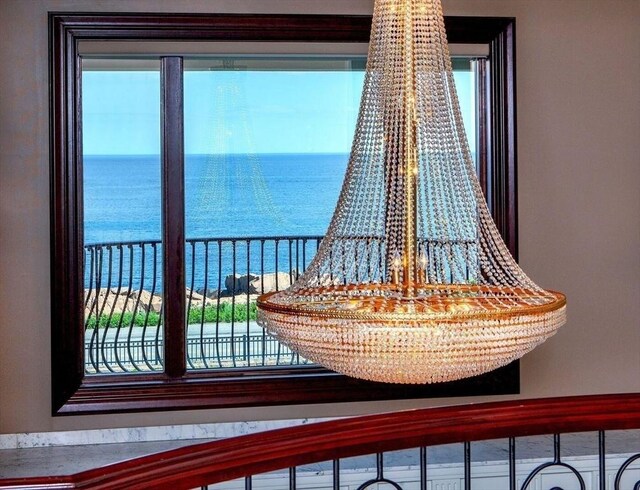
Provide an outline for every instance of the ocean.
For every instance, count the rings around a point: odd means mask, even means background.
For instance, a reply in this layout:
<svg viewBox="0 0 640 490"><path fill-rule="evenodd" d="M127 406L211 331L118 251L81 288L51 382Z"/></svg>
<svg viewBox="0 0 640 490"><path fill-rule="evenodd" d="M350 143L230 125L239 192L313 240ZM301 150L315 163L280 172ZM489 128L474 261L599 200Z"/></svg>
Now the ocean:
<svg viewBox="0 0 640 490"><path fill-rule="evenodd" d="M337 201L348 160L348 154L277 154L237 155L187 155L185 162L186 239L315 236L325 235ZM160 240L161 235L161 180L159 155L113 156L84 156L84 245ZM241 243L233 250L231 243L225 242L219 249L212 245L208 251L201 242L196 248L186 247L186 284L196 289L224 289L224 279L234 272L241 275L248 273L284 271L290 273L304 269L316 251L315 241L308 243L304 254L300 249L301 244L282 243L277 250L274 242L266 242L260 252L260 241L255 241L249 249ZM161 266L161 246L155 259L148 248L144 257L139 249L125 249L103 249L102 264L98 268L87 253L85 264L85 288L94 287L99 275L102 288L118 286L149 289L154 281L159 292L162 287Z"/></svg>
<svg viewBox="0 0 640 490"><path fill-rule="evenodd" d="M336 204L348 160L348 154L276 154L238 155L187 155L185 162L186 238L245 237L313 235L321 235L325 233ZM161 180L159 155L138 156L84 156L84 244L152 240L160 239L161 234Z"/></svg>

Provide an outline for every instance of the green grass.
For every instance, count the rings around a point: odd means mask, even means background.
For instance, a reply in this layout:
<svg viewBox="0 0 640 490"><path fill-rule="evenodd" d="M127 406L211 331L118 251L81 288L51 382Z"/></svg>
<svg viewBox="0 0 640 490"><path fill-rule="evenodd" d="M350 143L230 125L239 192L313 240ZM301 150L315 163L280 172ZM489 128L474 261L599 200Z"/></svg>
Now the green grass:
<svg viewBox="0 0 640 490"><path fill-rule="evenodd" d="M257 307L255 302L250 303L248 309L246 304L237 304L232 308L231 303L220 303L219 309L216 305L207 305L204 310L200 307L194 307L190 308L187 318L188 324L195 324L203 322L204 316L204 323L223 322L247 322L247 315L250 320L256 320ZM108 314L102 314L96 319L95 315L90 316L87 320L86 325L88 329L112 327L133 325L143 327L146 319L146 326L157 326L160 322L160 314L151 312L148 315L143 312L135 314L128 312L124 313L115 313L110 318Z"/></svg>

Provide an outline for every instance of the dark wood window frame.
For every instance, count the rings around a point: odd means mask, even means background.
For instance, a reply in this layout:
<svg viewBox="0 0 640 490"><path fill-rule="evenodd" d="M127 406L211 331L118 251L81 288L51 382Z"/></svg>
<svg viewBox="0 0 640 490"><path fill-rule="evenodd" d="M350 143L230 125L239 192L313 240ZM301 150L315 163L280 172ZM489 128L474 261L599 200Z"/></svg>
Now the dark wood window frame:
<svg viewBox="0 0 640 490"><path fill-rule="evenodd" d="M315 366L262 368L187 373L184 351L184 274L176 273L184 256L184 227L182 122L162 126L163 212L165 246L170 251L164 264L164 277L171 278L165 286L165 371L161 373L86 376L84 371L82 155L81 142L80 79L81 72L78 43L84 40L327 42L368 42L371 16L197 14L193 15L157 14L85 14L51 13L49 17L50 43L51 216L52 328L52 410L55 415L314 403L455 396L510 394L519 392L519 366L517 362L486 375L450 383L414 386L392 385L355 380ZM515 20L511 18L451 17L445 18L449 39L453 43L490 45L490 56L479 67L481 81L477 91L481 101L478 129L480 177L494 218L512 253L517 257L517 225L515 103ZM181 59L171 56L163 60L161 81L174 87L181 84ZM163 121L181 113L180 102L165 91L162 99Z"/></svg>

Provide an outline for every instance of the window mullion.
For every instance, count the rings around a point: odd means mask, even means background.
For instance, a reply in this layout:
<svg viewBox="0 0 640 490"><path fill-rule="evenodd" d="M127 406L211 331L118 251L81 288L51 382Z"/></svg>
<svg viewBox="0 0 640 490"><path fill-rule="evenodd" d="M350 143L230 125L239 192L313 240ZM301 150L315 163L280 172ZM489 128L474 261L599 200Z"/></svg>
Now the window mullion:
<svg viewBox="0 0 640 490"><path fill-rule="evenodd" d="M162 212L164 307L164 363L166 375L172 378L182 377L186 371L185 343L186 345L185 257L184 143L183 88L183 61L181 57L161 57L161 124L162 144Z"/></svg>
<svg viewBox="0 0 640 490"><path fill-rule="evenodd" d="M491 203L489 180L489 152L491 109L491 103L489 91L490 79L488 68L488 58L476 58L473 62L473 68L475 73L476 93L476 138L477 144L476 159L476 168L481 187L489 204Z"/></svg>

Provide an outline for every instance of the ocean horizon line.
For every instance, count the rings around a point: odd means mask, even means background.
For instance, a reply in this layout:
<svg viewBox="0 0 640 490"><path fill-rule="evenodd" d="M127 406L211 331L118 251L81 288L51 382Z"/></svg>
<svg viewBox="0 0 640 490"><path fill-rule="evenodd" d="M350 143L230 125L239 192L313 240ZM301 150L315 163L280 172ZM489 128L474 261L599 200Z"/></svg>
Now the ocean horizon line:
<svg viewBox="0 0 640 490"><path fill-rule="evenodd" d="M268 155L272 156L285 155L289 156L292 155L349 155L351 152L228 152L224 153L185 153L185 156L223 156L236 155L240 156L255 155ZM150 154L144 153L138 154L84 154L83 157L159 157L162 155L158 153L152 153Z"/></svg>

